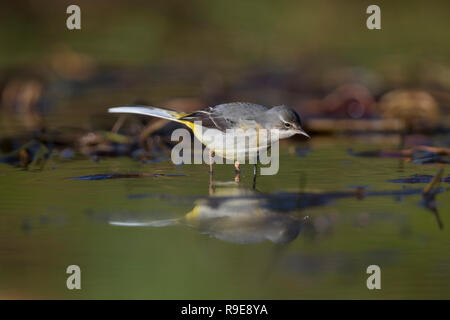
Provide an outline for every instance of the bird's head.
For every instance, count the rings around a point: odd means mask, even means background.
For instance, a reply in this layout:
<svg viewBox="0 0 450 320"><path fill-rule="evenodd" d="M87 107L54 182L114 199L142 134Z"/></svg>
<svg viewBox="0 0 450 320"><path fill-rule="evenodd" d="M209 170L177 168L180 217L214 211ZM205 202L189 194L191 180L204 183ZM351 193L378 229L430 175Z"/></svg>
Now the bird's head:
<svg viewBox="0 0 450 320"><path fill-rule="evenodd" d="M282 105L273 107L267 111L268 113L268 118L271 123L271 128L279 130L280 136L281 139L290 137L296 134L300 134L310 138L310 136L302 129L302 125L301 120L298 114L294 110L286 106Z"/></svg>

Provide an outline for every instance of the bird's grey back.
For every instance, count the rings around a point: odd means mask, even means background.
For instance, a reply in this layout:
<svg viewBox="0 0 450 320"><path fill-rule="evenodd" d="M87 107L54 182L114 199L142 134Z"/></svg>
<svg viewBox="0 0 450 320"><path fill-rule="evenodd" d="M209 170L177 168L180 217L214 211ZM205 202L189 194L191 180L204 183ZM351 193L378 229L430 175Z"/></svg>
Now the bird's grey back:
<svg viewBox="0 0 450 320"><path fill-rule="evenodd" d="M197 121L201 121L203 126L207 128L216 128L223 131L234 128L242 121L255 121L269 109L261 105L244 102L235 102L231 103L222 104L211 107L192 113L180 119L194 122Z"/></svg>
<svg viewBox="0 0 450 320"><path fill-rule="evenodd" d="M211 108L214 109L214 113L223 115L224 117L231 118L249 119L253 119L258 116L263 112L267 111L269 109L264 106L256 104L244 102L236 102L232 103L221 104Z"/></svg>

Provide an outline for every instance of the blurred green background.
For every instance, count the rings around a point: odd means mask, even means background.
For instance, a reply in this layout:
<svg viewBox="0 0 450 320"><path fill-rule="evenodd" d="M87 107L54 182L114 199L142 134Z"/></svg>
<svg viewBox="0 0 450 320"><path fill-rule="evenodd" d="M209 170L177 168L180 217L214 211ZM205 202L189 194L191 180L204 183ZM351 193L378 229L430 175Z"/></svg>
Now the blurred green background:
<svg viewBox="0 0 450 320"><path fill-rule="evenodd" d="M366 20L368 16L365 12L371 1L268 1L195 1L76 1L82 11L82 31L68 31L65 26L66 16L65 9L72 1L24 1L2 2L0 13L0 37L2 44L0 63L2 67L35 63L37 59L43 58L57 45L66 44L75 50L92 56L98 63L135 66L159 63L197 63L212 66L222 63L238 64L259 63L269 63L286 65L306 57L323 57L373 67L382 62L386 55L401 56L402 63L416 63L428 58L448 61L450 46L448 39L450 4L446 1L435 1L427 3L420 1L376 1L382 12L382 30L371 31L366 28Z"/></svg>

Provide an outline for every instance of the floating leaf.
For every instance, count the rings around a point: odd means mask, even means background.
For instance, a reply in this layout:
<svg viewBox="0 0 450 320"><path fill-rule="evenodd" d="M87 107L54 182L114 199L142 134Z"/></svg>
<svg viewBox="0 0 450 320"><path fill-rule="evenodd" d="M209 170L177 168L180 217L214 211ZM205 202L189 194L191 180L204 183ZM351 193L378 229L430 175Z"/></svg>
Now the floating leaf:
<svg viewBox="0 0 450 320"><path fill-rule="evenodd" d="M172 177L185 176L187 175L177 174L171 174L153 173L149 173L143 172L141 173L120 173L102 174L98 174L76 177L70 178L68 179L75 180L103 180L114 179L133 178L154 177L158 177L163 176Z"/></svg>
<svg viewBox="0 0 450 320"><path fill-rule="evenodd" d="M432 180L434 176L432 175L424 175L416 174L414 175L409 176L411 177L388 180L390 181L388 182L397 183L404 183L408 184L421 183L430 183ZM448 176L439 180L442 182L450 183L450 175Z"/></svg>

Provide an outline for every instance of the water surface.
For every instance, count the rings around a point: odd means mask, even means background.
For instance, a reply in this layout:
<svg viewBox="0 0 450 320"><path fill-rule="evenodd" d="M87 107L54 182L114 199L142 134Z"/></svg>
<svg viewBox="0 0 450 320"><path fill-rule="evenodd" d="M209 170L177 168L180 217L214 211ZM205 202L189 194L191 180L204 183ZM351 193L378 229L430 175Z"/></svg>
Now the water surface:
<svg viewBox="0 0 450 320"><path fill-rule="evenodd" d="M146 165L127 157L103 158L97 162L79 157L71 160L49 159L42 171L28 171L0 163L0 297L7 298L152 298L164 299L217 298L277 299L344 298L450 298L449 251L450 247L449 224L450 200L447 183L441 183L441 192L436 197L437 207L445 228L439 229L434 213L422 205L421 191L427 183L405 184L388 181L417 174L435 175L440 167L419 165L397 159L365 158L352 156L346 149L364 150L389 147L385 142L366 144L367 139L347 138L317 139L306 142L290 141L281 145L280 172L274 176L259 176L253 190L252 167L245 165L239 183L235 183L233 167L225 165L216 166L212 189L209 185L208 165L174 166L168 161ZM70 292L66 287L66 267L73 264L79 265L82 271L82 290ZM382 272L382 289L370 291L366 286L366 268L373 264L380 265ZM97 180L76 180L68 178L102 174L123 174L145 172L147 176Z"/></svg>

